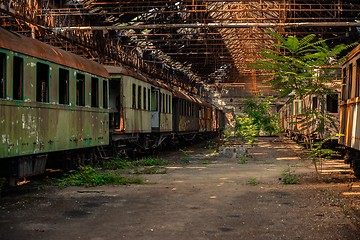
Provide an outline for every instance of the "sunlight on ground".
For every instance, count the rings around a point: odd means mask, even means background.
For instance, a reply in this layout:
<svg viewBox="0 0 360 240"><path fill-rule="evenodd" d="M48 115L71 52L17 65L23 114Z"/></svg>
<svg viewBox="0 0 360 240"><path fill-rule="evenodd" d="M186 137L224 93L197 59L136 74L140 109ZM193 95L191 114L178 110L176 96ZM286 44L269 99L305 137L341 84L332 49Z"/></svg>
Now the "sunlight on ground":
<svg viewBox="0 0 360 240"><path fill-rule="evenodd" d="M257 155L255 156L260 155L265 155L269 153L261 152L252 152L251 155Z"/></svg>
<svg viewBox="0 0 360 240"><path fill-rule="evenodd" d="M279 157L275 159L279 161L290 160L299 160L302 158L298 157Z"/></svg>
<svg viewBox="0 0 360 240"><path fill-rule="evenodd" d="M343 192L342 195L347 196L356 196L360 195L360 192Z"/></svg>

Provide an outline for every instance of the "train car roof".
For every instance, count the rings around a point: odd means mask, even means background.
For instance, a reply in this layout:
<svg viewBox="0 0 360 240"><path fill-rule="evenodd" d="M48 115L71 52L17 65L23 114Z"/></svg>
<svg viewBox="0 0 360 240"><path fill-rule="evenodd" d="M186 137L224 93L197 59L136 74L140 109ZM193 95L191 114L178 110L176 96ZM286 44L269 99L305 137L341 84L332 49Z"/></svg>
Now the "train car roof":
<svg viewBox="0 0 360 240"><path fill-rule="evenodd" d="M110 77L113 75L121 74L122 75L130 76L145 82L149 82L147 78L139 73L135 71L134 71L127 67L121 64L120 64L116 66L110 65L104 65L105 68L108 72Z"/></svg>
<svg viewBox="0 0 360 240"><path fill-rule="evenodd" d="M187 100L192 102L196 102L196 100L185 93L176 89L172 89L172 93L175 98L178 98Z"/></svg>
<svg viewBox="0 0 360 240"><path fill-rule="evenodd" d="M201 106L212 107L212 104L202 100L197 96L192 96L188 94L187 93L177 89L173 89L171 90L172 92L174 97L183 99L187 100L191 102L194 102Z"/></svg>
<svg viewBox="0 0 360 240"><path fill-rule="evenodd" d="M108 65L106 65L104 66L108 72L111 80L112 76L113 78L117 78L119 74L120 75L130 76L142 81L145 82L149 83L157 87L168 90L168 91L172 91L172 89L166 84L162 82L145 76L137 72L132 70L128 67L125 66L121 64L120 64L116 66Z"/></svg>
<svg viewBox="0 0 360 240"><path fill-rule="evenodd" d="M356 55L360 53L360 44L356 46L349 54L347 59L344 63L348 62L350 60L356 56Z"/></svg>
<svg viewBox="0 0 360 240"><path fill-rule="evenodd" d="M198 103L199 105L207 107L212 107L212 104L203 100L202 100L197 96L195 97L194 97Z"/></svg>
<svg viewBox="0 0 360 240"><path fill-rule="evenodd" d="M106 78L108 77L108 73L104 67L100 64L66 51L53 46L49 45L38 40L34 39L12 32L6 30L0 27L0 47L8 50L20 53L52 62L58 64L79 70L93 74L99 76Z"/></svg>

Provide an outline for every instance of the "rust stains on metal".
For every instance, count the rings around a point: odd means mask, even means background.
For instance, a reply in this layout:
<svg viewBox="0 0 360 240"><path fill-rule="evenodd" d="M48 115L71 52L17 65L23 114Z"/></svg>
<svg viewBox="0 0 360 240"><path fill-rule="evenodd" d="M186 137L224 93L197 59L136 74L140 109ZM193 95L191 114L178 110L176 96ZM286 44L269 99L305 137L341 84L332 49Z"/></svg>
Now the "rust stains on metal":
<svg viewBox="0 0 360 240"><path fill-rule="evenodd" d="M46 44L37 40L23 36L14 32L10 32L0 28L0 47L6 49L16 52L20 52L27 55L42 59L45 59L51 62L77 69L83 71L87 71L95 75L107 78L108 77L108 73L104 67L98 63L89 61L88 60L84 61L84 58L55 47Z"/></svg>

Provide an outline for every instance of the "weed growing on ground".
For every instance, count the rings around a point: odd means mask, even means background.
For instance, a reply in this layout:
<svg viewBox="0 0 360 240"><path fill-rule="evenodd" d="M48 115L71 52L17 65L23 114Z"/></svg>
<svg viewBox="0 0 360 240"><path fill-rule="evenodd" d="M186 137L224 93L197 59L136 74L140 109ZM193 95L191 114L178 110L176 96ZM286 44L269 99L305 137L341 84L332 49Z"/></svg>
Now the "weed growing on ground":
<svg viewBox="0 0 360 240"><path fill-rule="evenodd" d="M241 164L245 164L249 161L248 160L247 156L243 156L239 158L238 163Z"/></svg>
<svg viewBox="0 0 360 240"><path fill-rule="evenodd" d="M137 166L156 166L167 165L170 163L167 161L163 160L156 157L146 157L138 160L132 161L130 159L126 158L121 158L117 157L113 159L104 163L103 165L104 169L112 170L121 169L126 169L133 168Z"/></svg>
<svg viewBox="0 0 360 240"><path fill-rule="evenodd" d="M210 164L210 161L208 160L204 160L203 159L202 164Z"/></svg>
<svg viewBox="0 0 360 240"><path fill-rule="evenodd" d="M248 179L247 183L251 185L257 185L259 183L257 179L255 178L252 178Z"/></svg>
<svg viewBox="0 0 360 240"><path fill-rule="evenodd" d="M111 170L122 169L126 169L134 167L133 161L132 163L128 158L121 158L117 156L113 159L109 161L105 161L103 164L103 168L106 169Z"/></svg>
<svg viewBox="0 0 360 240"><path fill-rule="evenodd" d="M182 158L182 160L183 164L187 165L190 164L190 156L187 154L185 154Z"/></svg>
<svg viewBox="0 0 360 240"><path fill-rule="evenodd" d="M135 179L127 178L123 177L115 173L106 171L107 172L101 172L89 166L80 166L78 170L73 170L66 174L60 179L57 181L57 185L62 188L69 186L84 186L88 187L95 186L113 184L118 185L135 184L139 184L143 183L143 180L139 178L133 178Z"/></svg>
<svg viewBox="0 0 360 240"><path fill-rule="evenodd" d="M169 165L169 162L165 160L160 159L156 157L145 157L147 158L143 158L136 161L134 163L135 166L156 166Z"/></svg>
<svg viewBox="0 0 360 240"><path fill-rule="evenodd" d="M300 180L295 174L295 172L293 169L292 171L289 165L288 168L282 171L282 176L281 180L283 184L298 184Z"/></svg>
<svg viewBox="0 0 360 240"><path fill-rule="evenodd" d="M181 153L182 151L184 155L183 154L182 160L183 164L187 165L190 164L190 158L191 158L189 154L185 151L181 149L180 148Z"/></svg>
<svg viewBox="0 0 360 240"><path fill-rule="evenodd" d="M144 167L146 168L136 169L134 170L134 174L166 174L167 172L168 171L164 168L152 167Z"/></svg>

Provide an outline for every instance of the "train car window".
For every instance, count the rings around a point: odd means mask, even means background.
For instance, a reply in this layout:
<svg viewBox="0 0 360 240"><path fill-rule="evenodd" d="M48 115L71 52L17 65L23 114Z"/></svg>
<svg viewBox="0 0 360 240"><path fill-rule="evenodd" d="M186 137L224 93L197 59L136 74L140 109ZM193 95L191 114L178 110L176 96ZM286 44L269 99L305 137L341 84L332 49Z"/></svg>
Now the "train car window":
<svg viewBox="0 0 360 240"><path fill-rule="evenodd" d="M99 79L94 77L92 77L91 80L91 107L99 107L99 98L98 94L99 84Z"/></svg>
<svg viewBox="0 0 360 240"><path fill-rule="evenodd" d="M182 115L182 101L183 100L179 99L179 115Z"/></svg>
<svg viewBox="0 0 360 240"><path fill-rule="evenodd" d="M170 100L171 98L169 94L168 97L168 113L170 113L171 107Z"/></svg>
<svg viewBox="0 0 360 240"><path fill-rule="evenodd" d="M7 60L6 62L7 57L6 54L2 53L0 53L0 98L6 98L6 66Z"/></svg>
<svg viewBox="0 0 360 240"><path fill-rule="evenodd" d="M186 116L186 106L187 102L188 101L184 100L183 109L183 115Z"/></svg>
<svg viewBox="0 0 360 240"><path fill-rule="evenodd" d="M36 71L36 100L39 102L49 102L49 80L50 74L49 69L49 65L38 62L37 64Z"/></svg>
<svg viewBox="0 0 360 240"><path fill-rule="evenodd" d="M188 116L191 116L191 111L192 103L189 103L188 106Z"/></svg>
<svg viewBox="0 0 360 240"><path fill-rule="evenodd" d="M349 67L348 72L349 70L348 77L348 90L347 88L348 92L347 95L350 100L352 98L352 94L353 78L353 64L350 64Z"/></svg>
<svg viewBox="0 0 360 240"><path fill-rule="evenodd" d="M15 56L13 60L13 99L18 100L23 100L23 58Z"/></svg>
<svg viewBox="0 0 360 240"><path fill-rule="evenodd" d="M132 84L132 108L135 109L136 107L136 84Z"/></svg>
<svg viewBox="0 0 360 240"><path fill-rule="evenodd" d="M76 105L79 106L85 106L85 75L83 74L77 73L76 76Z"/></svg>
<svg viewBox="0 0 360 240"><path fill-rule="evenodd" d="M144 86L143 91L143 106L144 110L147 110L147 106L146 102L147 98L147 90Z"/></svg>
<svg viewBox="0 0 360 240"><path fill-rule="evenodd" d="M186 102L184 99L182 102L182 115L185 116L185 106Z"/></svg>
<svg viewBox="0 0 360 240"><path fill-rule="evenodd" d="M105 79L103 82L103 108L106 109L108 108L108 83Z"/></svg>
<svg viewBox="0 0 360 240"><path fill-rule="evenodd" d="M312 96L312 110L316 110L318 106L318 97L314 96L313 98Z"/></svg>
<svg viewBox="0 0 360 240"><path fill-rule="evenodd" d="M165 94L165 99L166 103L165 112L168 113L168 96L169 95Z"/></svg>
<svg viewBox="0 0 360 240"><path fill-rule="evenodd" d="M354 97L359 97L360 95L360 60L359 58L356 62L356 71L355 75L356 89L356 96Z"/></svg>
<svg viewBox="0 0 360 240"><path fill-rule="evenodd" d="M333 113L338 113L338 94L336 93L334 94L330 94L326 96L326 108L328 112Z"/></svg>
<svg viewBox="0 0 360 240"><path fill-rule="evenodd" d="M154 111L159 111L160 109L158 107L159 102L160 104L159 97L159 91L154 89L154 90L151 91L151 110Z"/></svg>
<svg viewBox="0 0 360 240"><path fill-rule="evenodd" d="M187 102L187 106L186 110L187 112L187 116L190 116L190 102Z"/></svg>
<svg viewBox="0 0 360 240"><path fill-rule="evenodd" d="M343 68L342 73L342 99L344 102L347 98L346 93L346 87L347 73L347 69L345 68Z"/></svg>
<svg viewBox="0 0 360 240"><path fill-rule="evenodd" d="M59 104L69 104L69 71L65 69L59 68Z"/></svg>
<svg viewBox="0 0 360 240"><path fill-rule="evenodd" d="M296 115L301 114L302 111L301 106L302 102L300 101L295 101L295 110L294 114Z"/></svg>
<svg viewBox="0 0 360 240"><path fill-rule="evenodd" d="M161 96L161 112L165 112L165 94L162 93Z"/></svg>
<svg viewBox="0 0 360 240"><path fill-rule="evenodd" d="M138 109L142 109L142 87L140 86L138 86L138 102L137 100L138 105Z"/></svg>
<svg viewBox="0 0 360 240"><path fill-rule="evenodd" d="M150 97L151 99L150 89L147 90L148 94L148 110L151 110L151 102Z"/></svg>
<svg viewBox="0 0 360 240"><path fill-rule="evenodd" d="M170 113L172 113L173 110L172 105L172 98L170 94L170 107L169 105L170 109Z"/></svg>
<svg viewBox="0 0 360 240"><path fill-rule="evenodd" d="M182 108L183 114L183 116L186 116L186 102L184 99Z"/></svg>
<svg viewBox="0 0 360 240"><path fill-rule="evenodd" d="M186 116L186 102L187 104L186 100L184 100L183 109L183 115Z"/></svg>

